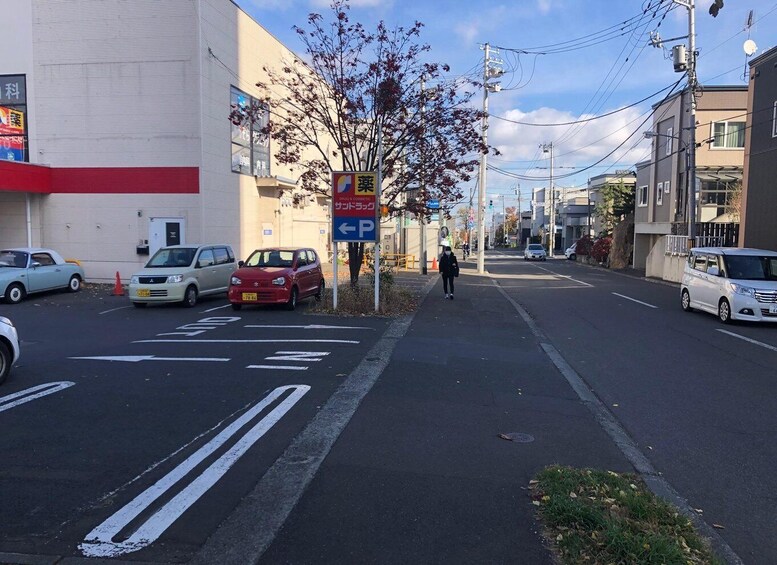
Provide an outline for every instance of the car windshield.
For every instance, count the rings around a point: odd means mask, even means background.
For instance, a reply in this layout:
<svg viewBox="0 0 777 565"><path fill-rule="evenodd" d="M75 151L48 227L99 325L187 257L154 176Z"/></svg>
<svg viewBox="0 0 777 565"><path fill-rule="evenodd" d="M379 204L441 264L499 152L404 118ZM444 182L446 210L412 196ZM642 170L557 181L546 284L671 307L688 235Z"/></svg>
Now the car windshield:
<svg viewBox="0 0 777 565"><path fill-rule="evenodd" d="M28 260L28 253L22 251L6 250L2 250L0 253L0 267L26 268Z"/></svg>
<svg viewBox="0 0 777 565"><path fill-rule="evenodd" d="M172 248L174 249L163 248L156 252L146 265L147 268L187 267L192 263L196 252L196 248Z"/></svg>
<svg viewBox="0 0 777 565"><path fill-rule="evenodd" d="M529 250L534 251L539 251L545 249L539 244L530 244L528 247Z"/></svg>
<svg viewBox="0 0 777 565"><path fill-rule="evenodd" d="M777 257L769 256L755 256L733 255L726 255L725 260L729 278L745 280L777 280Z"/></svg>
<svg viewBox="0 0 777 565"><path fill-rule="evenodd" d="M253 267L291 267L293 263L294 251L268 250L258 250L250 255L244 266Z"/></svg>

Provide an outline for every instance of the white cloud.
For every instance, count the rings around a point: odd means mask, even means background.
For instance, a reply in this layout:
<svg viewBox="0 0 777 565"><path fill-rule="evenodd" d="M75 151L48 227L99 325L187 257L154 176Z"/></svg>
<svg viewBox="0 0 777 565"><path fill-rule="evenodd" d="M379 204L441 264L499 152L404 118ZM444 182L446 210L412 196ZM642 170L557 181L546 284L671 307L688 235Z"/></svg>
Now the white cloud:
<svg viewBox="0 0 777 565"><path fill-rule="evenodd" d="M475 23L460 23L455 26L454 31L459 38L468 43L474 42L477 38L480 31L479 26Z"/></svg>
<svg viewBox="0 0 777 565"><path fill-rule="evenodd" d="M550 12L551 8L551 0L537 0L537 8L540 13L544 15Z"/></svg>

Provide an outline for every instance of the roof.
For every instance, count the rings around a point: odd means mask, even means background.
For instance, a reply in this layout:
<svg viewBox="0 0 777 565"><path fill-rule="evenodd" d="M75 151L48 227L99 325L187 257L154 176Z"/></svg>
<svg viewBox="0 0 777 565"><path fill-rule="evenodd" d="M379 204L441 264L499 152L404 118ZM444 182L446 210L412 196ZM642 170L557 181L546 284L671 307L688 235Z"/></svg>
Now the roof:
<svg viewBox="0 0 777 565"><path fill-rule="evenodd" d="M705 252L710 253L714 253L722 255L762 256L765 255L777 257L777 251L752 248L713 247L694 247L691 251L703 253Z"/></svg>
<svg viewBox="0 0 777 565"><path fill-rule="evenodd" d="M756 57L750 60L748 63L750 67L755 67L766 61L777 54L777 47L773 47L767 50Z"/></svg>

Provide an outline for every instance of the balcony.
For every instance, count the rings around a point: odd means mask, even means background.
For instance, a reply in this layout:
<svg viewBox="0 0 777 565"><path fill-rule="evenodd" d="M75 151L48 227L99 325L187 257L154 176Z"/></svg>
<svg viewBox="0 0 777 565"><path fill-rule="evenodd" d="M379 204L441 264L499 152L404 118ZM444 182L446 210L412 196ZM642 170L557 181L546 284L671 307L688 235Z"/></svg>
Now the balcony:
<svg viewBox="0 0 777 565"><path fill-rule="evenodd" d="M739 223L697 223L696 228L696 240L694 244L697 247L738 247ZM688 248L687 223L677 223L672 225L672 235L666 236L665 255L682 256L688 255Z"/></svg>

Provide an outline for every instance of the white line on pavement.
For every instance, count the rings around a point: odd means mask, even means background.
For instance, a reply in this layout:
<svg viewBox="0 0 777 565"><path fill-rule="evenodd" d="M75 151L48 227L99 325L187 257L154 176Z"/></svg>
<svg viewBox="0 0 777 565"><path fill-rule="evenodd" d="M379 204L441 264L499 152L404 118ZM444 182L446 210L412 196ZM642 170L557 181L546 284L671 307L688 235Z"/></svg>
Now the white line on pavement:
<svg viewBox="0 0 777 565"><path fill-rule="evenodd" d="M331 352L317 352L295 351L277 351L274 356L266 357L265 360L274 360L297 361L321 361L323 357L329 355Z"/></svg>
<svg viewBox="0 0 777 565"><path fill-rule="evenodd" d="M546 268L539 266L535 266L537 268L550 273L561 278L567 279L569 280L588 287L593 287L594 285L575 279L570 276L557 273Z"/></svg>
<svg viewBox="0 0 777 565"><path fill-rule="evenodd" d="M125 362L156 361L182 361L205 362L226 362L230 361L230 358L197 358L193 357L189 358L165 357L159 357L152 355L138 355L136 356L95 356L71 357L68 359L85 360L120 361Z"/></svg>
<svg viewBox="0 0 777 565"><path fill-rule="evenodd" d="M777 347L743 336L726 330L720 329L716 330L725 334L742 340L765 348L773 351L777 351Z"/></svg>
<svg viewBox="0 0 777 565"><path fill-rule="evenodd" d="M333 343L358 344L361 342L354 340L320 339L248 339L244 340L236 339L232 340L226 339L222 340L216 339L209 340L207 339L149 339L133 341L132 343Z"/></svg>
<svg viewBox="0 0 777 565"><path fill-rule="evenodd" d="M10 409L14 407L31 401L63 390L77 384L70 381L59 381L35 386L0 398L0 412Z"/></svg>
<svg viewBox="0 0 777 565"><path fill-rule="evenodd" d="M303 329L307 330L326 329L338 329L361 330L374 330L374 328L364 327L348 326L322 325L312 324L310 325L246 325L243 327L250 328L281 329Z"/></svg>
<svg viewBox="0 0 777 565"><path fill-rule="evenodd" d="M635 299L628 296L624 295L614 292L611 293L616 296L617 296L648 307L655 309L659 308L658 307L654 305Z"/></svg>
<svg viewBox="0 0 777 565"><path fill-rule="evenodd" d="M250 369L260 369L283 370L288 370L303 371L309 368L306 366L287 366L265 365L249 365L245 368Z"/></svg>
<svg viewBox="0 0 777 565"><path fill-rule="evenodd" d="M79 546L82 553L89 557L112 557L140 550L157 540L161 534L218 481L238 460L255 443L311 389L308 385L291 385L277 388L256 405L227 427L215 437L162 478L90 532ZM164 495L197 466L234 436L247 424L287 391L292 392L258 422L229 449L199 475L142 523L123 541L113 542L114 538L159 498Z"/></svg>
<svg viewBox="0 0 777 565"><path fill-rule="evenodd" d="M201 313L207 313L222 309L227 308L231 306L231 304L227 304L225 305L216 307L205 310L200 312Z"/></svg>
<svg viewBox="0 0 777 565"><path fill-rule="evenodd" d="M112 312L124 309L131 308L133 307L131 306L122 306L124 307L120 307L107 310L99 313L99 315L101 315Z"/></svg>

